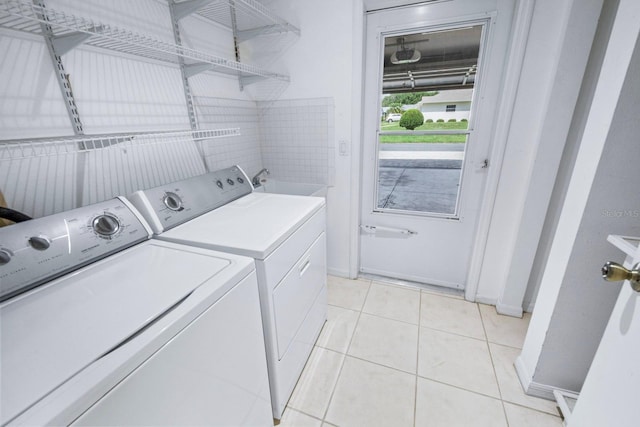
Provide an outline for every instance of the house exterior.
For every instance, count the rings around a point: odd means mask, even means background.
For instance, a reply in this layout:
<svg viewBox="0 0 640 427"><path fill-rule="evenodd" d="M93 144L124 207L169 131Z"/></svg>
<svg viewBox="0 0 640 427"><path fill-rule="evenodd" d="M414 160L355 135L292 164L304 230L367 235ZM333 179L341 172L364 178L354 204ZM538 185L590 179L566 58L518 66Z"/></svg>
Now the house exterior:
<svg viewBox="0 0 640 427"><path fill-rule="evenodd" d="M464 119L468 120L470 111L473 89L456 89L451 90L441 91L432 96L424 96L421 101L417 104L417 108L423 113L425 120L431 119L435 121L442 119L446 121L453 119L457 121Z"/></svg>

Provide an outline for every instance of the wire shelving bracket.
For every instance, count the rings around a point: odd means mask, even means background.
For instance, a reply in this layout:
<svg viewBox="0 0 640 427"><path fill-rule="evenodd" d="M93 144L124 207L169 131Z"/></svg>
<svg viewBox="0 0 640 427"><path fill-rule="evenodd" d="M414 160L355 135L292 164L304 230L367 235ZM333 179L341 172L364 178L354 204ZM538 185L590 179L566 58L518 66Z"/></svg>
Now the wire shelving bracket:
<svg viewBox="0 0 640 427"><path fill-rule="evenodd" d="M183 0L175 2L176 19L181 19L195 13L211 21L216 22L233 30L232 14L235 13L237 17L237 33L238 43L260 36L270 34L292 33L299 37L300 30L277 15L256 0Z"/></svg>
<svg viewBox="0 0 640 427"><path fill-rule="evenodd" d="M220 73L234 75L240 78L255 76L289 82L289 76L268 71L256 66L245 64L160 40L139 33L70 14L24 0L4 0L0 5L0 26L11 29L34 34L42 35L41 23L47 24L51 29L51 36L62 49L68 51L81 42L91 46L118 52L180 65L182 60L185 65L206 64L205 69Z"/></svg>

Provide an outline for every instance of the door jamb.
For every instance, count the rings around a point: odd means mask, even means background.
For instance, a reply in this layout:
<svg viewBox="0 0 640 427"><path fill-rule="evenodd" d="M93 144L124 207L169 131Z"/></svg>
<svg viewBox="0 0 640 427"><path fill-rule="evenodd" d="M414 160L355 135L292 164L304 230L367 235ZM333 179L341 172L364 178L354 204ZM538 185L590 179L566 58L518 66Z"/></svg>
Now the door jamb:
<svg viewBox="0 0 640 427"><path fill-rule="evenodd" d="M475 236L465 291L465 300L476 302L480 275L482 268L487 242L496 199L498 186L506 149L507 139L521 74L529 32L533 16L535 0L518 0L512 23L512 39L506 57L504 85L500 98L499 111L507 113L499 115L494 132L493 144L490 156L494 164L489 168L483 197L486 202L482 204ZM496 301L477 301L494 305Z"/></svg>

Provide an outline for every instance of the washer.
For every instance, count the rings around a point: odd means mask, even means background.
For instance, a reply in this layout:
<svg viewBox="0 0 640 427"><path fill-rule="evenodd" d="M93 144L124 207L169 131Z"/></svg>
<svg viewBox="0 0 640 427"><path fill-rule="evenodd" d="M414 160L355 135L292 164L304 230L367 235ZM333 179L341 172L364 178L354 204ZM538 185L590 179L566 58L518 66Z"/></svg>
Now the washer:
<svg viewBox="0 0 640 427"><path fill-rule="evenodd" d="M262 193L254 192L249 179L238 165L230 168L147 190L137 192L128 197L148 221L158 239L253 257L256 263L274 417L279 420L326 319L327 301L326 273L325 198Z"/></svg>
<svg viewBox="0 0 640 427"><path fill-rule="evenodd" d="M0 281L1 373L0 413L1 425L272 425L271 405L255 266L251 258L150 239L151 230L125 199L114 199L102 203L14 225L0 229Z"/></svg>

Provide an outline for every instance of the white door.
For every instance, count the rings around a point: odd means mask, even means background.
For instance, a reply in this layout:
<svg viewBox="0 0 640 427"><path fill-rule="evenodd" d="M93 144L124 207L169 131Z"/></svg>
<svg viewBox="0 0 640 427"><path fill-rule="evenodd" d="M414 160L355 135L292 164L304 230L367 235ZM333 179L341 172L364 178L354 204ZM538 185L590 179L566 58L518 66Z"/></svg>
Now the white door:
<svg viewBox="0 0 640 427"><path fill-rule="evenodd" d="M597 427L601 426L634 427L640 425L640 405L638 401L638 390L640 386L640 293L633 290L627 280L621 291L587 376L574 410L568 421L567 427ZM609 240L626 254L625 267L630 270L639 267L640 259L640 238L625 238L618 236L610 236Z"/></svg>
<svg viewBox="0 0 640 427"><path fill-rule="evenodd" d="M366 22L363 172L362 180L360 272L461 289L465 287L485 185L487 168L493 161L489 158L492 132L496 118L514 2L505 0L452 0L369 13Z"/></svg>

